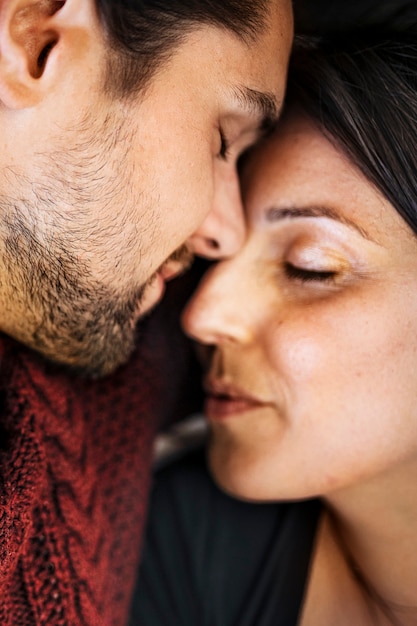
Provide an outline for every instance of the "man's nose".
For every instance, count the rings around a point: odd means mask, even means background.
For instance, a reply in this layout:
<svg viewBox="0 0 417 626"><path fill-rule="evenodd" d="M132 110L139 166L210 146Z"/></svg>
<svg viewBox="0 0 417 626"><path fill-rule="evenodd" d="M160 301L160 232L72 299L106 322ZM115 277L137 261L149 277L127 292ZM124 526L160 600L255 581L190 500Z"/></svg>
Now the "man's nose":
<svg viewBox="0 0 417 626"><path fill-rule="evenodd" d="M237 172L233 170L218 173L216 181L212 208L202 224L189 240L189 246L193 252L201 256L212 259L226 258L232 256L238 252L242 246L246 235L246 228L239 183Z"/></svg>

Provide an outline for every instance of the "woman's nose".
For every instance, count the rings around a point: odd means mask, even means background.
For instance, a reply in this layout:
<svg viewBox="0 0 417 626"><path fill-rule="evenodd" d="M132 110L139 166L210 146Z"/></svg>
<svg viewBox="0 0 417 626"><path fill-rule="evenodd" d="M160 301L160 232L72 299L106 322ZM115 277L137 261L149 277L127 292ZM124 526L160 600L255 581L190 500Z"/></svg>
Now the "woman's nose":
<svg viewBox="0 0 417 626"><path fill-rule="evenodd" d="M253 336L253 329L250 300L250 286L242 282L240 273L236 265L236 257L228 260L222 261L207 272L194 295L187 305L182 316L182 324L186 333L201 343L211 345L218 345L224 343L245 343L250 342Z"/></svg>
<svg viewBox="0 0 417 626"><path fill-rule="evenodd" d="M205 220L197 231L189 239L189 247L194 253L207 258L214 259L227 258L237 253L242 246L246 235L246 228L237 172L233 170L221 172L217 176L212 208Z"/></svg>

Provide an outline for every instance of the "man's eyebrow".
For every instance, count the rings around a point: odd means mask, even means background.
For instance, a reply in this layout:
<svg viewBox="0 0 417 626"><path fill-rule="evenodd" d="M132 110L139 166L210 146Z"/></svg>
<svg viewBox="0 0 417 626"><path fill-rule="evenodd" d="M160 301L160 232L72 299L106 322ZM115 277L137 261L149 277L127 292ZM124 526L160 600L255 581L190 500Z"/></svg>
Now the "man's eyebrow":
<svg viewBox="0 0 417 626"><path fill-rule="evenodd" d="M318 218L319 217L325 217L339 222L357 231L361 236L370 241L374 241L364 229L355 222L344 216L330 207L317 205L308 205L310 206L294 207L272 207L266 210L266 220L269 222L275 222L287 219L294 219L308 217Z"/></svg>
<svg viewBox="0 0 417 626"><path fill-rule="evenodd" d="M247 110L258 117L260 120L260 127L263 129L268 129L277 122L282 108L282 103L278 102L276 97L273 93L263 92L243 86L235 88L234 93L237 100Z"/></svg>

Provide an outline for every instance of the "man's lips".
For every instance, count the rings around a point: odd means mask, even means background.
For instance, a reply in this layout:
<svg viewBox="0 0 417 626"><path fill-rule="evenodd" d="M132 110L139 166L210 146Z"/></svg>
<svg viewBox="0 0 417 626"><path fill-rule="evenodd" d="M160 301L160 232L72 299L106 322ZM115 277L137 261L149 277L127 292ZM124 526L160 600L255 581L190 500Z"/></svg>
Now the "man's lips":
<svg viewBox="0 0 417 626"><path fill-rule="evenodd" d="M155 273L149 281L139 311L141 315L154 307L161 300L165 290L165 283L168 281L173 279L186 271L190 266L193 257L189 255L186 259L184 255L176 259L172 258L165 262Z"/></svg>
<svg viewBox="0 0 417 626"><path fill-rule="evenodd" d="M192 264L195 256L186 248L184 247L175 253L161 266L157 272L158 275L165 281L171 280L188 270Z"/></svg>
<svg viewBox="0 0 417 626"><path fill-rule="evenodd" d="M177 262L170 262L163 265L157 273L161 278L165 281L171 280L185 271L185 269L181 263Z"/></svg>
<svg viewBox="0 0 417 626"><path fill-rule="evenodd" d="M205 405L205 411L208 418L215 420L223 419L229 417L259 408L272 405L271 402L265 401L234 385L222 383L221 381L211 380L207 380L204 385L204 389L207 395Z"/></svg>
<svg viewBox="0 0 417 626"><path fill-rule="evenodd" d="M194 259L194 255L186 245L184 245L172 253L171 255L162 265L157 272L165 281L170 280L183 273L191 267Z"/></svg>

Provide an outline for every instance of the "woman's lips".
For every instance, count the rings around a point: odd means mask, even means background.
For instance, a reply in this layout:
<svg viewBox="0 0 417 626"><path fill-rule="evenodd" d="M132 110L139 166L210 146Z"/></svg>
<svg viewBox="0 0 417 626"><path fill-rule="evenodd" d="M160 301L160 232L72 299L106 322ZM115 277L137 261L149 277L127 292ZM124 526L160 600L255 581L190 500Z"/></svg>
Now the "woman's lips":
<svg viewBox="0 0 417 626"><path fill-rule="evenodd" d="M205 409L205 413L210 420L219 420L246 412L262 406L262 404L242 398L231 398L227 396L219 396L209 395L206 399L204 409Z"/></svg>
<svg viewBox="0 0 417 626"><path fill-rule="evenodd" d="M207 382L204 387L207 395L204 408L208 418L212 420L220 420L250 411L270 404L250 395L245 391L234 386L226 385L216 382Z"/></svg>

